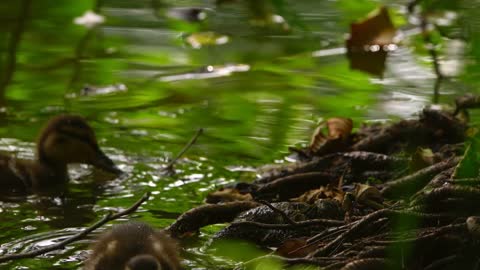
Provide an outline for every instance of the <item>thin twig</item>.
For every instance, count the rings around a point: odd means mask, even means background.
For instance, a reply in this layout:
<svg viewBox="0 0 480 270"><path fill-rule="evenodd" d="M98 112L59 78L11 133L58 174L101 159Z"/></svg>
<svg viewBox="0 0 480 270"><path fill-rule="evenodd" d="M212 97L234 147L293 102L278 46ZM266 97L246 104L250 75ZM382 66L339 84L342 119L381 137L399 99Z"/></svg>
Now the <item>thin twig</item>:
<svg viewBox="0 0 480 270"><path fill-rule="evenodd" d="M423 13L421 16L421 28L424 41L424 42L431 57L433 64L433 69L436 76L436 79L434 87L434 98L436 102L438 99L439 94L439 90L441 82L444 77L440 69L440 66L437 51L435 47L435 44L433 43L431 35L428 29L428 23L427 19Z"/></svg>
<svg viewBox="0 0 480 270"><path fill-rule="evenodd" d="M52 245L29 252L16 254L11 254L0 257L0 263L1 263L13 260L28 258L32 258L37 256L43 254L56 250L63 249L67 245L84 238L91 232L109 222L125 215L127 215L137 210L140 205L149 199L151 193L147 192L141 198L130 207L126 209L115 214L109 213L100 220L94 224L80 232L62 241Z"/></svg>
<svg viewBox="0 0 480 270"><path fill-rule="evenodd" d="M287 229L298 228L312 226L340 226L345 223L342 221L333 220L325 219L313 219L309 220L296 222L293 224L273 224L263 223L251 221L240 221L231 223L231 226L254 226L259 228L268 229L279 229L277 230Z"/></svg>
<svg viewBox="0 0 480 270"><path fill-rule="evenodd" d="M191 139L177 155L177 156L168 163L166 167L161 170L164 171L172 171L174 165L181 157L181 156L193 146L198 138L203 132L204 131L203 128L199 128L195 134Z"/></svg>
<svg viewBox="0 0 480 270"><path fill-rule="evenodd" d="M281 215L284 221L291 225L295 225L298 223L292 219L283 211L277 208L268 202L264 200L259 200L258 202L263 204L269 208L273 211Z"/></svg>
<svg viewBox="0 0 480 270"><path fill-rule="evenodd" d="M460 259L458 255L454 254L446 257L444 257L433 262L425 267L424 270L445 269L446 268L444 267Z"/></svg>
<svg viewBox="0 0 480 270"><path fill-rule="evenodd" d="M410 1L407 5L407 10L410 12L408 13L413 13L414 9L422 0L414 0Z"/></svg>

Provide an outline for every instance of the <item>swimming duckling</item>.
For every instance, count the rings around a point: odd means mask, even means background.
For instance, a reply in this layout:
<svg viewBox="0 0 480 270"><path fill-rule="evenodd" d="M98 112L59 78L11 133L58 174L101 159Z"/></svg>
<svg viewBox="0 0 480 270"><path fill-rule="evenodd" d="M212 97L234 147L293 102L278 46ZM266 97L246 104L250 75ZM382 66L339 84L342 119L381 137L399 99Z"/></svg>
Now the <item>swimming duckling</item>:
<svg viewBox="0 0 480 270"><path fill-rule="evenodd" d="M98 241L93 247L93 252L90 257L86 262L84 270L182 270L178 256L178 250L175 241L162 232L154 229L145 223L137 222L130 222L123 224L114 226L113 229L103 234Z"/></svg>
<svg viewBox="0 0 480 270"><path fill-rule="evenodd" d="M0 194L27 194L33 192L40 192L64 185L68 182L68 176L67 165L71 163L81 163L90 164L109 172L117 174L123 173L115 165L112 160L105 155L99 147L93 130L82 117L70 115L63 115L52 118L43 129L37 141L36 150L36 155L34 160L21 160L6 156L0 155Z"/></svg>

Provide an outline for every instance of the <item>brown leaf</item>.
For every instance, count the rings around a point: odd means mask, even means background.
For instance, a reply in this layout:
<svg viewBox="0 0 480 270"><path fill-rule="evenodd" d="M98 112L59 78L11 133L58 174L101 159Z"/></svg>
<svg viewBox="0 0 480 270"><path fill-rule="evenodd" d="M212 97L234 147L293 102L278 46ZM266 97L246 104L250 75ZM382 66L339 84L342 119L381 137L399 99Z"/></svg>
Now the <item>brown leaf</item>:
<svg viewBox="0 0 480 270"><path fill-rule="evenodd" d="M384 5L368 15L365 19L359 22L351 24L350 36L347 40L347 48L357 47L358 48L363 48L367 45L378 45L380 46L393 44L396 30L392 22L387 9Z"/></svg>
<svg viewBox="0 0 480 270"><path fill-rule="evenodd" d="M343 140L347 139L351 132L353 127L353 122L351 119L347 118L331 118L327 120L327 124L329 132L329 138L337 139L340 138Z"/></svg>
<svg viewBox="0 0 480 270"><path fill-rule="evenodd" d="M347 55L350 65L350 69L354 70L358 70L377 76L382 77L385 70L385 64L388 52L382 50L373 52L371 51L354 51L348 50Z"/></svg>
<svg viewBox="0 0 480 270"><path fill-rule="evenodd" d="M326 124L325 122L321 122L314 132L310 142L309 148L312 152L316 152L320 149L322 145L324 145L328 139L327 138L323 133L323 129L325 128Z"/></svg>
<svg viewBox="0 0 480 270"><path fill-rule="evenodd" d="M342 146L343 142L345 142L348 138L351 133L353 127L353 123L351 119L347 118L331 118L326 121L321 122L314 132L309 147L310 151L314 153L321 153L334 151L338 151ZM327 135L324 134L325 127L327 130Z"/></svg>
<svg viewBox="0 0 480 270"><path fill-rule="evenodd" d="M383 197L380 191L376 188L372 186L364 184L356 184L354 194L356 202L371 207L375 209L379 209L383 208L382 201L383 203Z"/></svg>
<svg viewBox="0 0 480 270"><path fill-rule="evenodd" d="M382 77L385 67L385 63L388 52L396 49L394 39L396 32L396 30L390 18L387 8L383 6L370 13L364 20L351 24L350 37L346 40L347 54L350 64L351 69L359 70Z"/></svg>

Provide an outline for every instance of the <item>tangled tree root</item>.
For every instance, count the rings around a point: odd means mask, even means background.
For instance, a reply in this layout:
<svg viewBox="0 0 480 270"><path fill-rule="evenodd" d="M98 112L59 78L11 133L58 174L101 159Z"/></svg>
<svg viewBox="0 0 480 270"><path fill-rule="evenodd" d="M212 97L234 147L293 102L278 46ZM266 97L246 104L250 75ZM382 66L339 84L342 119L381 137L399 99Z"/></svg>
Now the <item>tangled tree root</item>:
<svg viewBox="0 0 480 270"><path fill-rule="evenodd" d="M262 172L262 176L251 183L242 183L224 188L221 192L211 194L211 202L220 203L202 206L188 211L169 227L170 232L177 236L197 231L200 227L215 223L231 223L216 234L214 239L247 239L265 248L274 249L275 253L243 263L238 269L245 268L266 257L282 261L285 265L308 264L328 269L358 270L365 269L472 269L480 267L480 216L480 179L478 174L480 167L474 152L463 151L463 146L474 144L466 137L467 124L455 117L458 112L470 108L480 107L478 97L469 96L457 100L457 110L453 113L425 109L418 120L406 120L387 126L363 126L355 133L351 133L351 120L336 118L328 123L329 134L325 136L318 129L311 148L293 149L301 161L292 164L270 167Z"/></svg>

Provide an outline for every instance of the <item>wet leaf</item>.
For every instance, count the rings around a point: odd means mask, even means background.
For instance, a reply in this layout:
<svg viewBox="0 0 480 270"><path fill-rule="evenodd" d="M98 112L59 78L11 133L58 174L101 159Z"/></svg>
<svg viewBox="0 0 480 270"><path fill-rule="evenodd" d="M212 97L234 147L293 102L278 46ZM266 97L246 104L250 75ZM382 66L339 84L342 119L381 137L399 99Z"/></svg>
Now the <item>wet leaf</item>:
<svg viewBox="0 0 480 270"><path fill-rule="evenodd" d="M368 15L365 19L359 22L351 24L350 36L347 40L347 48L363 48L366 46L376 45L381 46L387 46L395 43L394 40L396 30L393 24L386 7L382 6Z"/></svg>
<svg viewBox="0 0 480 270"><path fill-rule="evenodd" d="M353 123L351 119L347 118L331 118L326 121L321 122L314 132L310 143L309 148L313 153L324 152L329 152L332 150L339 150L338 148L342 146L342 142L346 141L351 133L353 127ZM325 129L327 129L327 135L324 134Z"/></svg>

